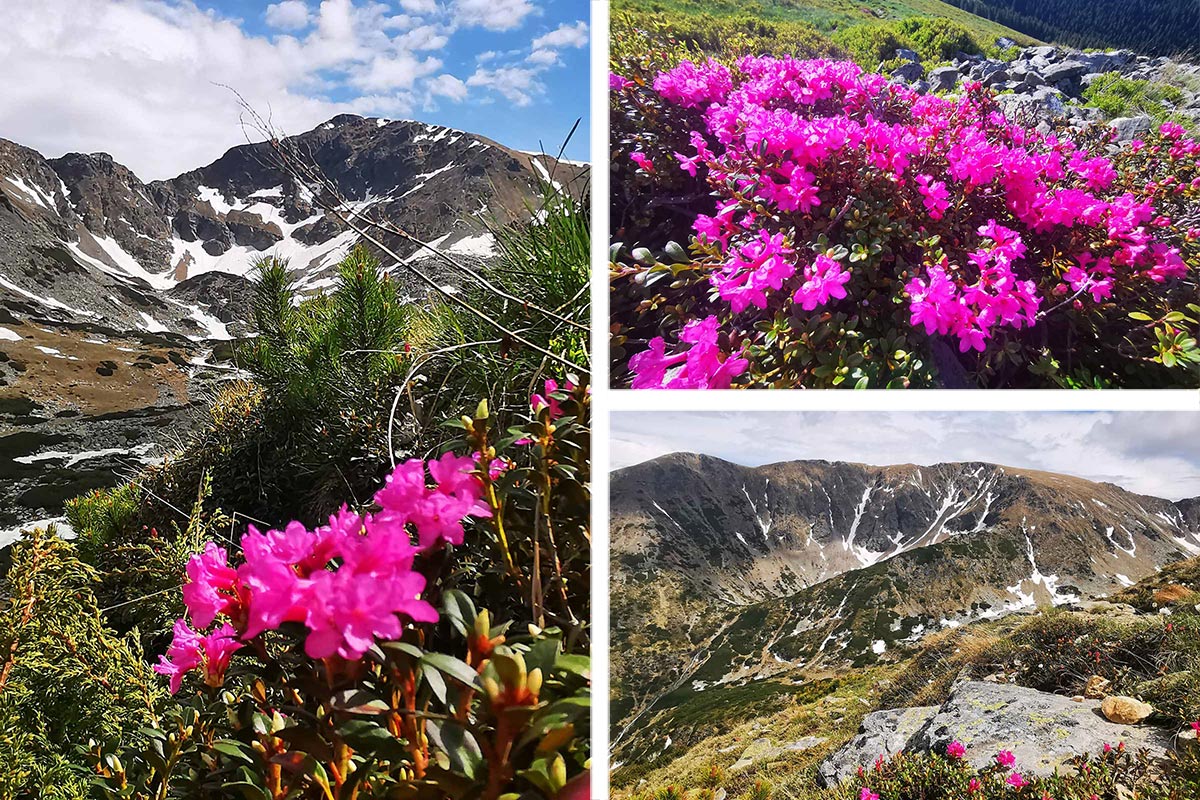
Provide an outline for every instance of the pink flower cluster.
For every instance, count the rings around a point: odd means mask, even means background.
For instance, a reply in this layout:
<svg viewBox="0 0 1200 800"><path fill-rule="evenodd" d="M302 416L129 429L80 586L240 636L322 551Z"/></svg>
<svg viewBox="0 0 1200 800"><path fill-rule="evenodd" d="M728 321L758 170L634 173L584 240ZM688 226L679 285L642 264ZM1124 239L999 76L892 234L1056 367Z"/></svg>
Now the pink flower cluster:
<svg viewBox="0 0 1200 800"><path fill-rule="evenodd" d="M724 354L719 345L718 321L714 315L704 319L692 321L685 325L680 336L681 342L690 346L677 353L668 355L663 337L656 337L651 340L649 349L634 356L629 363L636 376L631 388L638 389L662 388L673 389L728 389L732 380L746 370L749 361L734 354Z"/></svg>
<svg viewBox="0 0 1200 800"><path fill-rule="evenodd" d="M241 540L243 563L232 567L225 549L211 542L188 562L183 597L189 618L176 621L173 642L154 670L169 677L172 693L178 690L185 673L199 668L210 685L219 686L232 653L266 631L278 629L286 623L300 623L308 630L304 645L307 655L318 660L334 656L357 661L375 641L399 638L405 621L434 622L438 612L421 597L426 578L414 569L414 558L421 552L463 542L465 519L490 517L475 459L448 454L427 463L415 458L398 465L374 498L380 510L361 516L344 507L323 526L310 530L298 522L264 533L251 526ZM214 624L220 615L228 619L206 635L198 632ZM427 485L426 471L434 484Z"/></svg>
<svg viewBox="0 0 1200 800"><path fill-rule="evenodd" d="M717 100L729 92L732 84L730 72L724 65L710 59L704 64L699 66L690 61L684 61L674 70L660 74L655 80L654 85L655 90L668 100L684 107L698 106Z"/></svg>
<svg viewBox="0 0 1200 800"><path fill-rule="evenodd" d="M976 270L977 280L966 286L961 278L951 278L948 258L926 269L926 279L914 278L905 287L910 297L911 324L924 326L926 333L951 334L959 338L961 351L972 349L983 351L994 326L1006 325L1018 328L1034 325L1040 300L1033 280L1019 280L1014 273L1013 265L1025 255L1026 249L1018 233L992 221L978 230L979 235L991 239L992 245L978 248L968 255L968 261Z"/></svg>
<svg viewBox="0 0 1200 800"><path fill-rule="evenodd" d="M749 56L732 70L716 62L686 63L658 75L652 86L666 103L701 110L702 129L691 131L685 152L632 154L647 173L651 156L673 157L683 172L706 181L716 197L716 213L697 215L693 227L698 240L718 249L717 261L709 277L716 294L729 308L722 318L793 302L810 312L838 300L877 289L853 265L809 255L818 234L827 233L835 247L839 236L834 210L857 201L893 204L894 214L918 235L892 244L912 263L916 241L936 235L947 259L937 259L904 285L914 327L958 338L961 350L982 350L999 329L1032 327L1048 298L1070 293L1098 302L1109 300L1119 287L1167 282L1189 272L1170 230L1171 219L1156 212L1151 187L1128 191L1108 156L1088 151L1070 139L1013 125L999 112L991 94L976 82L959 97L920 95L848 62ZM1161 128L1173 160L1200 164L1200 145L1171 123ZM658 375L664 357L660 343L657 355L638 362ZM689 368L687 384L705 382ZM620 91L647 91L622 82Z"/></svg>

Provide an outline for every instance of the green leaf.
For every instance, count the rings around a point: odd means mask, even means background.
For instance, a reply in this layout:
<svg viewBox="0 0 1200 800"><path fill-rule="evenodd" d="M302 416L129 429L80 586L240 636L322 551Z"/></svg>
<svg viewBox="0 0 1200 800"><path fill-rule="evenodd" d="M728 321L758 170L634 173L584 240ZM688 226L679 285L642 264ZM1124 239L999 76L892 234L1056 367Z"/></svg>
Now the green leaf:
<svg viewBox="0 0 1200 800"><path fill-rule="evenodd" d="M247 800L270 800L270 796L266 790L252 783L246 782L223 783L222 789L235 791Z"/></svg>
<svg viewBox="0 0 1200 800"><path fill-rule="evenodd" d="M331 699L334 708L354 714L375 715L381 714L390 710L388 704L364 691L359 689L347 689L334 693Z"/></svg>
<svg viewBox="0 0 1200 800"><path fill-rule="evenodd" d="M447 688L444 680L439 670L426 668L421 671L423 677L430 687L433 693L442 704L446 706L447 700Z"/></svg>
<svg viewBox="0 0 1200 800"><path fill-rule="evenodd" d="M555 669L577 675L585 679L590 679L590 658L585 655L576 655L560 654L554 664Z"/></svg>
<svg viewBox="0 0 1200 800"><path fill-rule="evenodd" d="M483 688L476 671L468 665L455 657L440 653L425 653L421 660L422 664L438 670L460 682L474 688Z"/></svg>
<svg viewBox="0 0 1200 800"><path fill-rule="evenodd" d="M1129 318L1140 321L1148 322L1153 321L1153 317L1143 312L1137 311L1129 313Z"/></svg>
<svg viewBox="0 0 1200 800"><path fill-rule="evenodd" d="M467 637L473 628L477 612L474 604L470 597L460 590L456 589L449 589L443 594L442 605L443 615L462 636ZM525 435L522 431L516 438Z"/></svg>
<svg viewBox="0 0 1200 800"><path fill-rule="evenodd" d="M424 655L421 649L410 643L400 641L382 642L380 645L384 649L402 653L418 660Z"/></svg>
<svg viewBox="0 0 1200 800"><path fill-rule="evenodd" d="M373 720L365 719L352 719L340 725L337 730L339 736L357 751L381 758L389 759L403 756L405 742L391 733L387 728Z"/></svg>
<svg viewBox="0 0 1200 800"><path fill-rule="evenodd" d="M212 743L212 748L218 752L227 756L235 758L249 764L255 763L254 759L246 751L246 746L239 742L232 740L218 740Z"/></svg>

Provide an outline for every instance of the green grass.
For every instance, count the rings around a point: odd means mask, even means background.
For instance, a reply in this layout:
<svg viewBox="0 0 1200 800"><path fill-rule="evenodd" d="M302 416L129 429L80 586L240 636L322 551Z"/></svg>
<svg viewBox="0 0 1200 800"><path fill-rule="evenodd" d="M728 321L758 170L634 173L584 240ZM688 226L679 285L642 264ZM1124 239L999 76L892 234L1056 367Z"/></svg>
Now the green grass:
<svg viewBox="0 0 1200 800"><path fill-rule="evenodd" d="M706 14L721 17L750 16L769 22L804 22L827 34L855 25L880 21L893 21L916 17L940 17L959 23L991 45L997 37L1007 37L1023 45L1035 43L1035 39L937 0L763 0L744 2L733 0L616 0L613 5L615 10L626 10L634 13L659 12L671 16L695 16Z"/></svg>
<svg viewBox="0 0 1200 800"><path fill-rule="evenodd" d="M1178 87L1165 82L1156 82L1127 78L1113 71L1098 79L1085 89L1083 95L1088 105L1100 109L1108 118L1129 117L1143 115L1149 116L1157 126L1169 121L1177 122L1191 131L1195 124L1189 117L1172 113L1164 104L1177 105L1184 99L1183 91Z"/></svg>

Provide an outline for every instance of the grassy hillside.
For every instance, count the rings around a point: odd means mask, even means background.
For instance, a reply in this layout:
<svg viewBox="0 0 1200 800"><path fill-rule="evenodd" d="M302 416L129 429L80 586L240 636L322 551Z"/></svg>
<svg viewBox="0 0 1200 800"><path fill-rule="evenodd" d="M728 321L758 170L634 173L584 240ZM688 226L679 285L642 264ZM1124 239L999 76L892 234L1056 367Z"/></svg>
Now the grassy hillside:
<svg viewBox="0 0 1200 800"><path fill-rule="evenodd" d="M636 13L657 12L672 16L697 16L705 14L720 17L752 17L772 23L800 22L807 23L827 34L865 23L900 20L912 17L942 17L961 24L989 45L998 37L1008 37L1022 45L1034 43L1034 38L998 23L961 9L940 0L769 0L742 2L735 0L614 0L614 9Z"/></svg>

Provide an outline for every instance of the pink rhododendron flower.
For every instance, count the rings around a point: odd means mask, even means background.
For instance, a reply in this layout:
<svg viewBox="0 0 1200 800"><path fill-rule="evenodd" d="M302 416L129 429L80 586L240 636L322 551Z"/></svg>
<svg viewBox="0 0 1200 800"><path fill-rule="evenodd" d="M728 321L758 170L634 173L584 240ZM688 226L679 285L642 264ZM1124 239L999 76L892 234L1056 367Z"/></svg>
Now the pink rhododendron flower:
<svg viewBox="0 0 1200 800"><path fill-rule="evenodd" d="M172 694L177 693L182 683L183 675L194 669L201 668L206 684L215 687L222 686L224 675L233 653L243 646L238 640L235 629L230 624L225 624L206 635L202 635L191 629L183 618L174 623L172 641L165 656L160 656L159 663L153 667L154 671L169 677L169 689Z"/></svg>
<svg viewBox="0 0 1200 800"><path fill-rule="evenodd" d="M1167 122L1161 125L1160 130L1161 135L1170 139L1175 139L1181 137L1186 133L1186 129L1177 123L1173 122Z"/></svg>
<svg viewBox="0 0 1200 800"><path fill-rule="evenodd" d="M220 613L231 619L205 634L196 631L182 618L175 623L173 642L154 670L170 678L171 692L177 692L186 673L199 668L209 686L221 686L231 655L250 639L288 623L300 623L309 630L303 646L310 657L357 660L379 639L399 639L407 622L435 622L438 612L422 598L426 578L412 567L419 551L463 542L465 518L491 516L490 508L482 498L479 457L446 454L427 463L415 458L397 466L376 495L379 511L361 516L345 507L329 518L329 524L310 531L298 521L264 533L251 526L242 539L243 563L235 569L229 565L226 552L211 542L190 560L184 592L189 615L198 627L208 627ZM486 467L496 475L506 466L498 459ZM558 389L548 381L548 394Z"/></svg>
<svg viewBox="0 0 1200 800"><path fill-rule="evenodd" d="M238 639L236 631L232 625L226 623L204 636L201 645L204 657L203 668L205 681L209 686L218 687L223 684L225 673L228 667L233 653L244 646Z"/></svg>
<svg viewBox="0 0 1200 800"><path fill-rule="evenodd" d="M1148 144L1136 142L1110 155L1075 142L1073 133L1038 131L1006 117L991 91L969 80L957 96L920 95L848 62L746 56L732 70L716 62L684 62L634 90L658 95L663 103L691 109L690 148L631 154L636 162L664 157L694 180L694 191L715 196L713 206L691 218L695 239L709 251L700 260L722 305L712 310L722 326L744 331L768 313L814 311L834 299L847 298L866 309L869 295L850 297L851 288L873 293L902 277L911 325L933 335L954 337L961 352L984 352L1007 332L1036 326L1044 306L1056 311L1066 296L1080 309L1188 275L1199 230L1175 231L1180 211L1159 202L1193 181L1164 169L1134 187L1127 181L1126 157L1139 152L1163 166L1200 159L1200 143L1169 122ZM756 353L761 339L750 331L746 349L727 356L711 343L690 348L671 347L659 336L629 360L637 387L689 388L724 384L731 367L744 372L742 353ZM836 260L819 258L806 266L805 250L869 245L859 283ZM900 234L857 227L843 216L889 205L894 219L904 218ZM918 244L927 238L937 252L922 268ZM1061 256L1076 261L1059 268Z"/></svg>
<svg viewBox="0 0 1200 800"><path fill-rule="evenodd" d="M186 567L188 582L183 585L183 599L193 624L199 627L206 627L214 621L217 615L226 611L237 601L234 591L237 574L228 564L226 550L209 541L202 553L191 557Z"/></svg>
<svg viewBox="0 0 1200 800"><path fill-rule="evenodd" d="M968 785L968 792L973 794L981 790L982 785L978 778L970 778Z"/></svg>
<svg viewBox="0 0 1200 800"><path fill-rule="evenodd" d="M687 388L722 389L729 388L733 378L743 373L748 366L748 361L734 354L726 354L721 351L718 341L717 320L714 315L701 320L690 322L684 328L680 336L681 342L690 343L691 347L682 352L670 355L665 352L665 341L659 336L651 340L649 349L630 358L630 368L634 373L633 388Z"/></svg>
<svg viewBox="0 0 1200 800"><path fill-rule="evenodd" d="M654 173L654 167L652 161L644 152L637 151L630 154L630 159L636 163L638 167L648 173Z"/></svg>
<svg viewBox="0 0 1200 800"><path fill-rule="evenodd" d="M1006 780L1006 784L1017 790L1023 789L1029 782L1018 772L1012 772Z"/></svg>
<svg viewBox="0 0 1200 800"><path fill-rule="evenodd" d="M844 270L838 262L823 254L817 256L813 264L805 268L804 273L805 281L795 293L793 300L808 311L826 303L831 298L841 299L847 296L845 285L851 278L850 272Z"/></svg>
<svg viewBox="0 0 1200 800"><path fill-rule="evenodd" d="M766 289L780 290L785 281L795 275L796 265L792 258L794 251L786 245L783 234L770 235L766 230L760 230L756 238L742 245L729 255L729 259L722 270L713 274L711 280L721 298L728 301L735 314L750 306L765 308L767 304Z"/></svg>
<svg viewBox="0 0 1200 800"><path fill-rule="evenodd" d="M1004 768L1010 768L1014 766L1016 762L1014 754L1010 751L1002 750L997 753L995 757L995 762L1000 766Z"/></svg>
<svg viewBox="0 0 1200 800"><path fill-rule="evenodd" d="M366 569L366 560L360 560L358 569L321 572L315 576L305 622L311 631L305 640L305 651L311 658L325 658L336 654L348 660L357 660L378 640L391 640L399 638L403 630L400 615L417 622L434 622L438 617L436 610L419 596L425 585L425 578L418 573L395 569Z"/></svg>
<svg viewBox="0 0 1200 800"><path fill-rule="evenodd" d="M699 66L686 59L672 70L660 74L654 81L654 87L664 98L684 107L695 107L721 98L731 89L731 77L728 69L712 59Z"/></svg>
<svg viewBox="0 0 1200 800"><path fill-rule="evenodd" d="M542 408L549 408L549 419L552 421L562 416L563 414L560 404L552 395L558 391L558 382L552 379L547 379L544 383L544 394L536 394L532 395L530 402L532 410L536 414L540 412Z"/></svg>
<svg viewBox="0 0 1200 800"><path fill-rule="evenodd" d="M924 204L932 219L941 220L949 206L949 193L944 182L934 180L930 175L919 175L916 179L920 193L924 199Z"/></svg>
<svg viewBox="0 0 1200 800"><path fill-rule="evenodd" d="M957 760L961 759L966 755L966 747L960 741L952 741L947 747L947 755L951 758Z"/></svg>
<svg viewBox="0 0 1200 800"><path fill-rule="evenodd" d="M186 621L181 618L176 621L173 628L173 638L166 655L159 656L159 663L153 667L154 671L169 677L169 687L172 694L177 693L182 683L183 676L189 671L203 664L202 637L190 628Z"/></svg>
<svg viewBox="0 0 1200 800"><path fill-rule="evenodd" d="M619 92L632 85L633 85L633 82L615 73L610 72L609 79L609 88L611 92Z"/></svg>
<svg viewBox="0 0 1200 800"><path fill-rule="evenodd" d="M880 800L880 796L876 793L873 792L868 788L864 786L861 790L859 800Z"/></svg>

